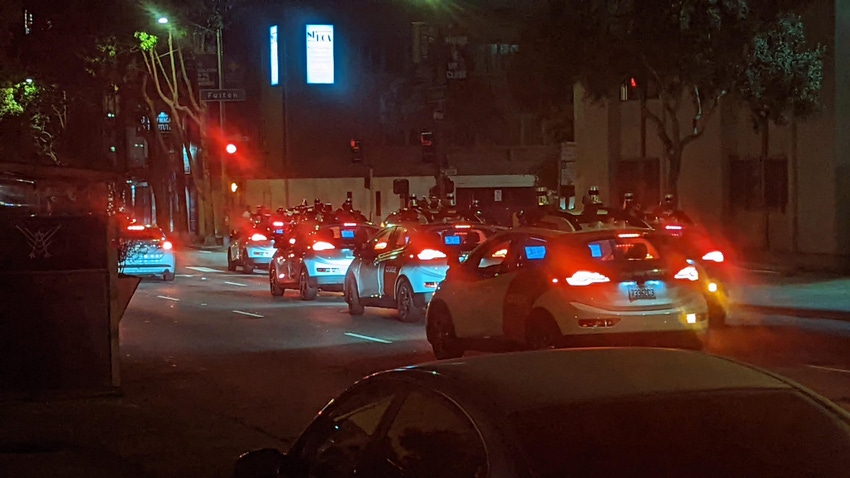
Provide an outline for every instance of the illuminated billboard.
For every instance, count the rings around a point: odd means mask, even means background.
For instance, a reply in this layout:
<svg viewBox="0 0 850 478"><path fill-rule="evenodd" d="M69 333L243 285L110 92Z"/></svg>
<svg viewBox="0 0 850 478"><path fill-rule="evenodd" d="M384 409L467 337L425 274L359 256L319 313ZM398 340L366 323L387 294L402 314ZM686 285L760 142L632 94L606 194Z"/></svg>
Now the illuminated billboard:
<svg viewBox="0 0 850 478"><path fill-rule="evenodd" d="M333 25L306 25L307 81L308 84L334 84L334 60L333 41L334 29Z"/></svg>
<svg viewBox="0 0 850 478"><path fill-rule="evenodd" d="M279 55L278 40L278 26L274 25L269 28L270 61L270 83L273 87L279 84L279 60L278 53Z"/></svg>

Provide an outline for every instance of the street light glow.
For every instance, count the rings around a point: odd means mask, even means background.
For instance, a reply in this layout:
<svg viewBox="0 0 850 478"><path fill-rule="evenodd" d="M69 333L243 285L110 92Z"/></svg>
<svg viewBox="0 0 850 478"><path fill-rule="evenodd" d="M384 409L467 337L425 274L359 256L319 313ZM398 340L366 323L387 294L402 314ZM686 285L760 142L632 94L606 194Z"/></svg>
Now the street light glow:
<svg viewBox="0 0 850 478"><path fill-rule="evenodd" d="M161 17L156 21L161 24L167 24L169 21L167 17Z"/></svg>
<svg viewBox="0 0 850 478"><path fill-rule="evenodd" d="M237 150L236 144L230 143L228 144L227 144L225 149L228 154L234 154Z"/></svg>
<svg viewBox="0 0 850 478"><path fill-rule="evenodd" d="M230 186L231 192L236 193L238 189L238 187L237 183L233 182L232 182Z"/></svg>
<svg viewBox="0 0 850 478"><path fill-rule="evenodd" d="M33 83L33 79L32 78L28 78L25 80L27 84L31 84Z"/></svg>

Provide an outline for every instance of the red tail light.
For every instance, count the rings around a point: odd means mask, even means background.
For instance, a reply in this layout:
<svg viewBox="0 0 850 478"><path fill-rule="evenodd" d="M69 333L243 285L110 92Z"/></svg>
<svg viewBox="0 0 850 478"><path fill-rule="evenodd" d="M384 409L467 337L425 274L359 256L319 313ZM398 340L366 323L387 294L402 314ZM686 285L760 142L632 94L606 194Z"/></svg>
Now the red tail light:
<svg viewBox="0 0 850 478"><path fill-rule="evenodd" d="M167 241L163 241L161 244L162 249L166 250L170 250L173 248L173 244L170 241L166 240Z"/></svg>
<svg viewBox="0 0 850 478"><path fill-rule="evenodd" d="M446 258L446 254L438 250L432 249L424 249L417 255L418 259L423 260L429 260L441 258Z"/></svg>
<svg viewBox="0 0 850 478"><path fill-rule="evenodd" d="M692 281L696 281L699 280L699 274L697 270L694 266L686 266L674 275L674 279L680 279Z"/></svg>
<svg viewBox="0 0 850 478"><path fill-rule="evenodd" d="M266 236L262 234L258 233L256 233L250 236L250 241L264 241L268 240Z"/></svg>
<svg viewBox="0 0 850 478"><path fill-rule="evenodd" d="M705 261L710 261L720 263L724 262L725 258L724 254L720 251L716 250L707 253L701 258Z"/></svg>
<svg viewBox="0 0 850 478"><path fill-rule="evenodd" d="M357 223L344 223L344 227L356 227L357 225Z"/></svg>
<svg viewBox="0 0 850 478"><path fill-rule="evenodd" d="M280 221L274 221L273 224L273 226L277 227L281 227L284 226L284 222Z"/></svg>
<svg viewBox="0 0 850 478"><path fill-rule="evenodd" d="M313 244L312 249L315 251L323 251L328 250L335 249L334 245L328 242L322 241L318 241Z"/></svg>
<svg viewBox="0 0 850 478"><path fill-rule="evenodd" d="M127 230L137 231L141 230L145 230L145 226L141 225L131 225L127 227Z"/></svg>
<svg viewBox="0 0 850 478"><path fill-rule="evenodd" d="M684 228L680 225L666 225L665 228L666 230L679 231L680 231Z"/></svg>
<svg viewBox="0 0 850 478"><path fill-rule="evenodd" d="M600 273L583 270L579 270L570 277L566 278L567 283L572 286L586 286L595 283L601 283L610 282L610 279L606 276Z"/></svg>

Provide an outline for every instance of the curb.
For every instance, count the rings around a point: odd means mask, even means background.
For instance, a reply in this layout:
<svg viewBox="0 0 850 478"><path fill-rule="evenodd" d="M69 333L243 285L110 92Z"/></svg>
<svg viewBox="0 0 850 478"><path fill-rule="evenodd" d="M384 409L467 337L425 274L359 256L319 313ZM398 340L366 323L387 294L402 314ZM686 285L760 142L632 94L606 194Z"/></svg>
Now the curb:
<svg viewBox="0 0 850 478"><path fill-rule="evenodd" d="M743 304L735 304L734 308L739 311L756 313L766 315L771 315L784 316L807 319L822 319L846 322L850 322L850 311L818 309L792 308L777 306L753 305Z"/></svg>

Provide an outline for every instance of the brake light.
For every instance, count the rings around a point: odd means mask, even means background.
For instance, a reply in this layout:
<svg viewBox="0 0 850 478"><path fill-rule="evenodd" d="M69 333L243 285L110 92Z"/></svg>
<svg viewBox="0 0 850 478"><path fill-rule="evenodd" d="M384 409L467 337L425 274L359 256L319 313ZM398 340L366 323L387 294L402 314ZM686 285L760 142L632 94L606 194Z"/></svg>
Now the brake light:
<svg viewBox="0 0 850 478"><path fill-rule="evenodd" d="M313 250L318 251L323 251L328 250L335 249L334 245L328 242L322 241L317 241L312 246Z"/></svg>
<svg viewBox="0 0 850 478"><path fill-rule="evenodd" d="M674 230L679 231L683 229L684 228L680 225L666 225L665 228L667 230Z"/></svg>
<svg viewBox="0 0 850 478"><path fill-rule="evenodd" d="M170 250L173 248L173 244L170 241L166 240L161 243L161 245L162 249L166 250Z"/></svg>
<svg viewBox="0 0 850 478"><path fill-rule="evenodd" d="M424 249L416 256L421 260L429 260L441 258L445 258L447 256L443 252L433 249Z"/></svg>
<svg viewBox="0 0 850 478"><path fill-rule="evenodd" d="M467 224L458 224L454 225L455 230L456 229L467 229L471 228L471 225Z"/></svg>
<svg viewBox="0 0 850 478"><path fill-rule="evenodd" d="M725 259L724 254L720 251L715 250L707 253L701 258L706 261L710 261L719 263L724 262Z"/></svg>
<svg viewBox="0 0 850 478"><path fill-rule="evenodd" d="M600 273L582 270L579 270L570 277L566 278L567 283L572 286L584 286L596 283L603 283L611 281L608 277Z"/></svg>
<svg viewBox="0 0 850 478"><path fill-rule="evenodd" d="M638 233L620 233L622 234L618 234L618 238L636 238L640 237L640 234Z"/></svg>
<svg viewBox="0 0 850 478"><path fill-rule="evenodd" d="M139 231L140 230L145 230L145 226L139 225L131 225L127 227L127 230Z"/></svg>
<svg viewBox="0 0 850 478"><path fill-rule="evenodd" d="M344 227L355 227L358 225L355 223L344 223Z"/></svg>
<svg viewBox="0 0 850 478"><path fill-rule="evenodd" d="M694 266L686 266L674 275L674 279L682 279L691 281L695 281L699 280L699 274L697 270Z"/></svg>
<svg viewBox="0 0 850 478"><path fill-rule="evenodd" d="M252 241L266 241L267 237L265 235L258 233L256 233L252 235L251 234L250 239Z"/></svg>
<svg viewBox="0 0 850 478"><path fill-rule="evenodd" d="M281 227L284 226L284 222L280 221L274 221L273 224L273 226L277 227Z"/></svg>

